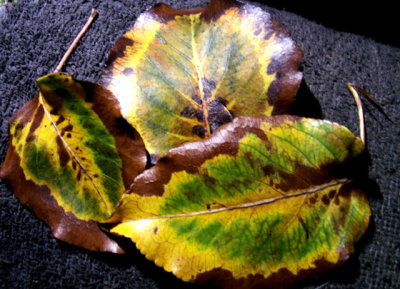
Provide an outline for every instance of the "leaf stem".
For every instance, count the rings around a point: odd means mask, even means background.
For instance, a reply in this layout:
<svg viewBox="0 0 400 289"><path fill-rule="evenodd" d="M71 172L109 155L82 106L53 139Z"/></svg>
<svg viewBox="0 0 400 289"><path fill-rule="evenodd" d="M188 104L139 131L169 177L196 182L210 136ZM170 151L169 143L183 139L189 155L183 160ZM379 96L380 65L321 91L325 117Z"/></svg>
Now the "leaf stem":
<svg viewBox="0 0 400 289"><path fill-rule="evenodd" d="M97 15L98 13L96 9L92 9L91 12L91 13L86 23L74 40L64 55L54 72L60 72L61 69L72 52L81 38L85 33L88 29L91 24Z"/></svg>
<svg viewBox="0 0 400 289"><path fill-rule="evenodd" d="M364 145L365 143L365 124L363 108L362 104L361 99L356 89L357 88L354 84L350 83L347 83L347 86L354 98L357 106L359 119L360 134L360 138L363 143Z"/></svg>
<svg viewBox="0 0 400 289"><path fill-rule="evenodd" d="M362 94L381 112L390 122L394 123L392 119L390 119L390 118L386 113L379 102L371 95L365 90L362 88L358 86L353 85L357 90L361 92L361 94Z"/></svg>

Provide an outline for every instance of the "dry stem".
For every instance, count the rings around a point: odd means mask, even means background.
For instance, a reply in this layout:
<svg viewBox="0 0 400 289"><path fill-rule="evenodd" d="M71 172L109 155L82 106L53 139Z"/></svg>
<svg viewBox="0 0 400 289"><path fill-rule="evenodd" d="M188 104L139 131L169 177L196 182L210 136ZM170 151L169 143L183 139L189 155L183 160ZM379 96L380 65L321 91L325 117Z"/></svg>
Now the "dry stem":
<svg viewBox="0 0 400 289"><path fill-rule="evenodd" d="M59 72L72 52L81 38L88 29L91 24L96 16L98 15L97 10L93 9L92 9L91 13L86 23L74 40L64 55L54 72Z"/></svg>

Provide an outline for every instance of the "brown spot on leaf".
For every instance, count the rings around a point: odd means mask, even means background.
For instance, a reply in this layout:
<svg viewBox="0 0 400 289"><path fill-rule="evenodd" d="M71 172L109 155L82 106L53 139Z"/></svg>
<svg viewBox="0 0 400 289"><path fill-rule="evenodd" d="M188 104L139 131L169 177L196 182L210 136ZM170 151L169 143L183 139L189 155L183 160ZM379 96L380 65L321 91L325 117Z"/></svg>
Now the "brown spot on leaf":
<svg viewBox="0 0 400 289"><path fill-rule="evenodd" d="M204 115L201 109L199 109L195 111L193 111L191 107L187 106L181 113L181 116L189 118L194 118L196 117L199 122L204 122Z"/></svg>
<svg viewBox="0 0 400 289"><path fill-rule="evenodd" d="M200 105L204 104L203 103L200 97L196 94L191 97L194 101Z"/></svg>
<svg viewBox="0 0 400 289"><path fill-rule="evenodd" d="M35 139L34 133L38 127L39 127L42 122L44 115L44 110L42 105L40 105L37 109L32 123L28 134L26 140L28 142L29 142Z"/></svg>
<svg viewBox="0 0 400 289"><path fill-rule="evenodd" d="M214 81L206 79L207 78L202 78L203 92L203 96L205 101L208 100L211 96L216 87L216 83Z"/></svg>
<svg viewBox="0 0 400 289"><path fill-rule="evenodd" d="M328 206L330 202L330 198L329 200L328 194L327 196L326 194L322 196L322 202L326 205Z"/></svg>
<svg viewBox="0 0 400 289"><path fill-rule="evenodd" d="M27 139L26 137L26 142L33 142L31 141L35 140L36 136L34 135L28 134Z"/></svg>
<svg viewBox="0 0 400 289"><path fill-rule="evenodd" d="M220 126L231 121L232 121L233 117L231 113L221 101L220 102L221 98L218 99L213 101L209 103L208 108L208 124L209 122L211 132L213 132L217 130Z"/></svg>
<svg viewBox="0 0 400 289"><path fill-rule="evenodd" d="M332 199L334 198L336 191L335 190L331 190L329 193L329 198Z"/></svg>
<svg viewBox="0 0 400 289"><path fill-rule="evenodd" d="M196 119L200 122L204 122L204 115L202 111L203 110L198 109L200 110L197 110L192 114L190 118L196 117Z"/></svg>
<svg viewBox="0 0 400 289"><path fill-rule="evenodd" d="M154 230L154 234L157 234L158 230L158 227L155 227Z"/></svg>
<svg viewBox="0 0 400 289"><path fill-rule="evenodd" d="M54 115L58 115L58 110L54 108L50 111L50 114Z"/></svg>
<svg viewBox="0 0 400 289"><path fill-rule="evenodd" d="M18 130L22 130L25 126L27 124L20 122L16 125L15 129Z"/></svg>
<svg viewBox="0 0 400 289"><path fill-rule="evenodd" d="M218 97L217 100L218 102L225 106L227 105L228 101L225 99L221 97Z"/></svg>
<svg viewBox="0 0 400 289"><path fill-rule="evenodd" d="M62 88L57 88L54 90L47 90L44 92L42 92L42 95L45 100L52 109L57 111L58 110L63 107L63 100L64 98L69 96L69 94L67 90Z"/></svg>
<svg viewBox="0 0 400 289"><path fill-rule="evenodd" d="M67 133L66 137L69 138L71 138L72 134L71 136L71 133Z"/></svg>
<svg viewBox="0 0 400 289"><path fill-rule="evenodd" d="M61 136L64 136L66 132L72 131L73 127L71 124L68 124L67 126L61 129Z"/></svg>
<svg viewBox="0 0 400 289"><path fill-rule="evenodd" d="M271 165L267 165L262 168L265 176L270 176L275 170L273 166Z"/></svg>
<svg viewBox="0 0 400 289"><path fill-rule="evenodd" d="M68 162L70 159L69 153L68 153L62 140L58 135L56 138L57 148L57 152L59 156L60 164L61 167L65 167Z"/></svg>
<svg viewBox="0 0 400 289"><path fill-rule="evenodd" d="M16 125L14 135L15 139L20 139L21 137L22 130L26 124L25 123L21 123L21 122ZM19 149L18 149L19 151L21 150Z"/></svg>
<svg viewBox="0 0 400 289"><path fill-rule="evenodd" d="M128 77L132 75L134 72L135 71L131 68L125 68L122 73L126 76Z"/></svg>
<svg viewBox="0 0 400 289"><path fill-rule="evenodd" d="M308 189L312 186L316 186L324 184L329 182L332 180L332 176L323 168L316 168L308 167L300 165L296 165L295 169L293 173L289 173L280 169L276 169L279 173L279 178L281 181L277 184L277 188L285 192L292 190L303 190Z"/></svg>
<svg viewBox="0 0 400 289"><path fill-rule="evenodd" d="M199 136L199 137L204 138L205 136L206 130L203 126L197 125L192 128L192 133Z"/></svg>
<svg viewBox="0 0 400 289"><path fill-rule="evenodd" d="M316 198L314 197L310 197L309 200L310 204L312 204L312 205L316 203Z"/></svg>
<svg viewBox="0 0 400 289"><path fill-rule="evenodd" d="M30 134L34 132L40 125L43 119L44 115L44 111L43 106L40 105L37 109L35 116L33 121L29 132Z"/></svg>
<svg viewBox="0 0 400 289"><path fill-rule="evenodd" d="M188 106L186 106L184 110L180 113L181 116L191 118L190 115L191 117L191 108Z"/></svg>
<svg viewBox="0 0 400 289"><path fill-rule="evenodd" d="M56 125L58 125L63 122L65 121L65 119L63 115L61 115L56 122Z"/></svg>

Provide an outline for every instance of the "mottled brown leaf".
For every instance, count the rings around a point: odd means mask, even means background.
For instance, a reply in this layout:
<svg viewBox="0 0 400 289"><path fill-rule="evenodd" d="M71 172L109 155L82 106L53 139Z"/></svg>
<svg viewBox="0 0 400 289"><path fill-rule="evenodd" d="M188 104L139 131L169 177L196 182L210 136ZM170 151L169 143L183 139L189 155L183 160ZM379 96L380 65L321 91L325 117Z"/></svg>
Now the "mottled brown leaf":
<svg viewBox="0 0 400 289"><path fill-rule="evenodd" d="M5 161L0 170L0 177L10 183L14 193L22 202L32 208L37 216L49 224L55 237L66 242L93 250L107 251L121 253L119 246L100 229L97 222L106 220L113 212L123 193L137 175L145 169L146 155L144 145L138 133L121 116L118 102L109 91L96 84L74 80L70 75L54 73L39 79L40 93L12 116L9 122L9 131L10 143Z"/></svg>

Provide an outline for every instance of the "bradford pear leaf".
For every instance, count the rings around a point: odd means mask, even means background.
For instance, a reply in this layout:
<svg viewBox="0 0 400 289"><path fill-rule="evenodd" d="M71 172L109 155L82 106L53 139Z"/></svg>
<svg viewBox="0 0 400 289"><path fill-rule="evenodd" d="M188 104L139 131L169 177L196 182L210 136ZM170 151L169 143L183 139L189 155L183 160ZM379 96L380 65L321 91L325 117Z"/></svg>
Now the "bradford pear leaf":
<svg viewBox="0 0 400 289"><path fill-rule="evenodd" d="M288 34L284 26L272 18L270 14L255 6L234 1L223 1L212 1L204 8L188 10L175 10L164 4L159 4L142 14L137 20L133 28L120 38L110 52L107 66L103 73L101 83L113 92L121 103L122 114L138 131L142 137L150 154L162 156L169 150L187 141L199 140L208 136L221 125L240 115L268 115L285 113L293 101L303 74L298 70L303 54Z"/></svg>
<svg viewBox="0 0 400 289"><path fill-rule="evenodd" d="M143 142L138 134L121 116L118 102L109 91L96 84L74 80L70 75L54 73L38 79L40 93L12 116L9 122L9 134L10 142L6 159L1 168L0 175L12 185L14 193L22 202L28 204L38 216L49 224L55 236L64 241L90 249L117 252L121 251L118 245L104 234L98 226L97 221L104 221L112 214L123 193L135 177L145 169L146 154Z"/></svg>
<svg viewBox="0 0 400 289"><path fill-rule="evenodd" d="M128 193L124 194L121 204L109 221L118 223L111 231L130 238L146 257L183 280L203 282L210 279L226 288L280 288L311 275L319 274L344 262L354 250L354 244L366 230L370 215L370 209L365 193L358 188L348 174L354 161L362 155L365 145L346 128L332 122L288 116L268 117L240 117L222 127L209 138L201 141L186 143L172 150L154 166L137 177Z"/></svg>

